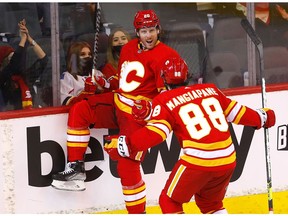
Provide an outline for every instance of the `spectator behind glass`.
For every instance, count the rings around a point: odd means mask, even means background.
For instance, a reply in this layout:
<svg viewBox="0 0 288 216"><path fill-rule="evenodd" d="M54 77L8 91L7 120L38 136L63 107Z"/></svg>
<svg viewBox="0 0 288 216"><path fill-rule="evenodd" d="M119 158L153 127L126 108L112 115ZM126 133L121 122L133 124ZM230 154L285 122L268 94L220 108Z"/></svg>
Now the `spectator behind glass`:
<svg viewBox="0 0 288 216"><path fill-rule="evenodd" d="M288 4L272 3L266 3L268 2L260 3L254 3L255 9L255 23L256 29L263 42L263 47L274 46L284 46L288 47L288 24L287 20L288 16L284 7ZM236 8L237 10L242 12L245 17L247 14L246 3L237 3Z"/></svg>
<svg viewBox="0 0 288 216"><path fill-rule="evenodd" d="M42 3L36 3L38 19L39 19L39 23L41 28L42 36L51 36L51 25L50 8L50 3L46 3L40 2Z"/></svg>
<svg viewBox="0 0 288 216"><path fill-rule="evenodd" d="M118 89L119 85L118 74L117 76L118 61L120 56L120 52L122 48L131 38L129 34L129 33L122 29L118 28L117 28L110 34L108 39L107 56L107 62L104 66L102 70L103 74L110 83L110 88L105 90L106 92Z"/></svg>
<svg viewBox="0 0 288 216"><path fill-rule="evenodd" d="M115 67L115 64L117 68L117 65L120 51L119 47L119 53L113 51L112 46L111 47L111 54L107 55L112 57L108 57L107 63L103 68L105 75L100 71L96 70L95 78L97 85L93 84L92 75L93 62L91 46L87 42L83 41L78 41L71 44L68 50L67 61L67 72L62 73L60 81L61 101L61 105L68 105L72 106L73 104L91 95L105 92L109 92L118 88L118 78L116 74L117 70ZM113 38L117 41L113 44L125 44L129 41L124 34L119 31L119 35L115 38L111 36L111 42ZM105 76L106 74L111 82L107 81ZM122 39L117 38L121 36Z"/></svg>
<svg viewBox="0 0 288 216"><path fill-rule="evenodd" d="M0 88L2 93L4 105L1 108L2 111L24 109L33 107L33 102L32 100L35 93L32 86L36 80L41 74L48 63L48 59L45 53L42 49L33 39L30 35L28 30L26 26L26 22L24 18L18 23L20 36L20 41L18 46L15 51L10 45L0 46ZM33 45L33 50L37 56L37 60L30 68L26 69L25 66L25 58L26 52L25 45L27 40L32 47Z"/></svg>
<svg viewBox="0 0 288 216"><path fill-rule="evenodd" d="M60 83L60 89L61 95L60 97L62 105L68 105L74 97L77 97L84 90L85 82L86 78L91 74L93 63L91 46L86 42L75 42L71 44L68 50L67 59L66 61L67 65L67 71L63 72L61 76Z"/></svg>

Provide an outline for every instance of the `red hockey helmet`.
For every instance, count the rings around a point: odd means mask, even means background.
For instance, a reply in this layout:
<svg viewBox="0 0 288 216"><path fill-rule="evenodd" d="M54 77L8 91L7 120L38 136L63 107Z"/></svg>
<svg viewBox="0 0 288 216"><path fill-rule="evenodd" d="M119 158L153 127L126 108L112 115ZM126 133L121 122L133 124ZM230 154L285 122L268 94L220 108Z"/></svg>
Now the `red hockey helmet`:
<svg viewBox="0 0 288 216"><path fill-rule="evenodd" d="M180 57L171 57L166 60L161 70L162 78L164 79L164 83L169 86L171 87L171 85L185 85L185 81L187 80L188 72L188 67L185 61Z"/></svg>
<svg viewBox="0 0 288 216"><path fill-rule="evenodd" d="M149 9L151 10L143 10L139 11L135 14L134 21L134 26L136 30L140 29L141 28L145 28L160 26L160 22L156 14L153 10Z"/></svg>

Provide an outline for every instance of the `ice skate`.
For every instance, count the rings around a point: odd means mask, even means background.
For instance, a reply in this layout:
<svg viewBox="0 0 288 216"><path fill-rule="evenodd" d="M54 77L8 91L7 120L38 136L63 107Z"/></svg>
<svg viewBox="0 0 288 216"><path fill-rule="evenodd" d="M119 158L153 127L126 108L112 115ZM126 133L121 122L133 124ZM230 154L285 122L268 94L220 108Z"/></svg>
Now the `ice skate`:
<svg viewBox="0 0 288 216"><path fill-rule="evenodd" d="M65 170L56 174L52 175L53 182L52 180L51 186L55 188L60 190L73 191L82 191L86 189L84 181L86 179L86 175L83 161L77 161L75 162L70 162L66 164Z"/></svg>

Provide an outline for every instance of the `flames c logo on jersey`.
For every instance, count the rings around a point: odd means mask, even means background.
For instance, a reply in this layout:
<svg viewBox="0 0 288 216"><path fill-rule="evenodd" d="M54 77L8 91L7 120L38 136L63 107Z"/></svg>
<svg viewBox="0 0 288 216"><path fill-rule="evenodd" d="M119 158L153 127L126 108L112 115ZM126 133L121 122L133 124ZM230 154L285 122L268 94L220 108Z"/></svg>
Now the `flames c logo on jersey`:
<svg viewBox="0 0 288 216"><path fill-rule="evenodd" d="M121 66L121 70L119 84L119 88L123 90L125 92L129 92L133 91L138 88L138 87L141 83L137 81L133 80L132 73L133 71L135 74L135 76L142 78L144 77L145 71L144 67L141 62L137 61L133 61L129 62L130 61L125 61ZM129 77L129 83L128 80L128 75Z"/></svg>

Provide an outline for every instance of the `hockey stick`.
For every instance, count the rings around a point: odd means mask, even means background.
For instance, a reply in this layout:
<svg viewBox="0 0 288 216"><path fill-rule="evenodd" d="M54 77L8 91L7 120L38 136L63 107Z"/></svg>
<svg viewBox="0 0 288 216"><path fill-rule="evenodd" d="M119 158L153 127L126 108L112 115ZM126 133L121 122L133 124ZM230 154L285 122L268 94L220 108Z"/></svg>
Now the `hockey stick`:
<svg viewBox="0 0 288 216"><path fill-rule="evenodd" d="M266 87L264 73L264 62L263 49L263 45L262 41L256 33L255 31L247 19L246 20L245 18L241 20L241 24L244 29L256 47L259 55L260 65L261 88L262 102L262 107L265 108L266 106L267 101L266 94ZM266 157L266 166L267 182L268 202L269 213L272 214L273 212L273 207L272 188L271 167L270 152L269 139L269 135L268 128L264 128L265 153Z"/></svg>
<svg viewBox="0 0 288 216"><path fill-rule="evenodd" d="M97 85L97 93L100 93L104 91L103 87L100 86L95 79L95 76L99 75L97 69L98 54L99 42L99 37L101 18L101 9L100 4L98 1L95 10L95 33L94 42L93 59L92 77L92 82Z"/></svg>

